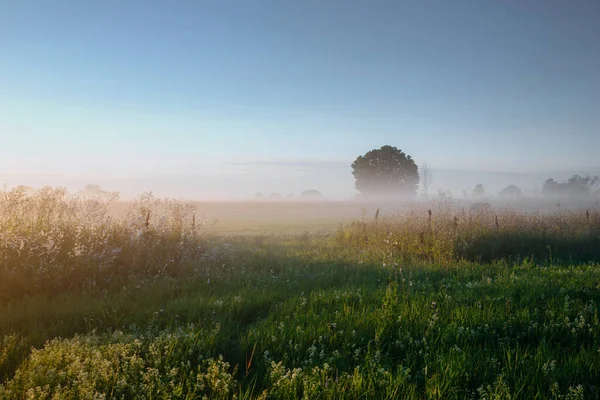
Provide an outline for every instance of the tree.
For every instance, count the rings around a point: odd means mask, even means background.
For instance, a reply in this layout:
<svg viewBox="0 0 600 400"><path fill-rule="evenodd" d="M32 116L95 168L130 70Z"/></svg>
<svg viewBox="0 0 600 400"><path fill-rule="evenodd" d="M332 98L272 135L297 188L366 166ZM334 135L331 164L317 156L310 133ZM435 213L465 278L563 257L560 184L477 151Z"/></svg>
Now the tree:
<svg viewBox="0 0 600 400"><path fill-rule="evenodd" d="M413 159L402 151L394 147L387 145L370 151L363 156L359 156L352 164L353 175L355 179L355 187L362 194L368 196L414 196L416 192L419 181L419 176L418 169Z"/></svg>
<svg viewBox="0 0 600 400"><path fill-rule="evenodd" d="M481 184L477 184L474 189L473 192L473 197L483 197L485 193L485 190L483 185Z"/></svg>
<svg viewBox="0 0 600 400"><path fill-rule="evenodd" d="M542 192L545 195L555 195L559 194L559 191L560 185L555 179L551 178L545 181L543 185Z"/></svg>
<svg viewBox="0 0 600 400"><path fill-rule="evenodd" d="M590 175L583 177L579 175L574 175L566 181L558 182L552 178L547 180L544 182L542 191L544 195L551 196L588 196L596 191L596 187L600 184L600 178L597 176L591 177Z"/></svg>
<svg viewBox="0 0 600 400"><path fill-rule="evenodd" d="M422 184L424 197L427 198L428 196L428 189L431 184L433 180L433 176L430 168L428 164L424 163L421 167L419 173Z"/></svg>
<svg viewBox="0 0 600 400"><path fill-rule="evenodd" d="M592 192L596 184L600 182L600 178L597 176L592 177L588 175L584 177L578 175L574 175L568 179L567 184L569 191L570 195L581 196L589 196Z"/></svg>
<svg viewBox="0 0 600 400"><path fill-rule="evenodd" d="M300 198L304 200L320 200L324 197L321 192L317 190L311 189L309 190L304 191L300 194Z"/></svg>
<svg viewBox="0 0 600 400"><path fill-rule="evenodd" d="M77 196L81 198L88 199L111 200L109 199L115 200L118 196L118 192L109 192L102 189L99 185L92 184L88 184L82 189L77 192Z"/></svg>
<svg viewBox="0 0 600 400"><path fill-rule="evenodd" d="M523 194L521 190L518 186L510 184L499 192L499 196L504 197L510 197L512 198L519 197Z"/></svg>

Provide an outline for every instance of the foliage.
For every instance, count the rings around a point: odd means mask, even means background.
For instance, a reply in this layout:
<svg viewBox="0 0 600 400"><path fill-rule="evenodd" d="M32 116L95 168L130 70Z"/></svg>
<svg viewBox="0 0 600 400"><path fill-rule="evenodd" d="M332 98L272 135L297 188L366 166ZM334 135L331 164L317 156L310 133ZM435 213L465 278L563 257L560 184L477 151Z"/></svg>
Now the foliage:
<svg viewBox="0 0 600 400"><path fill-rule="evenodd" d="M304 191L300 194L300 198L304 199L305 200L320 200L324 198L323 194L317 190L311 189L309 190Z"/></svg>
<svg viewBox="0 0 600 400"><path fill-rule="evenodd" d="M509 185L503 189L499 192L499 196L501 197L505 197L512 198L519 197L523 194L521 190L518 186L514 185Z"/></svg>
<svg viewBox="0 0 600 400"><path fill-rule="evenodd" d="M600 178L597 176L591 177L590 175L583 177L579 175L575 175L563 182L558 182L553 179L549 179L544 182L543 189L543 194L549 196L588 196L592 194L597 194L599 191L597 187L600 182Z"/></svg>
<svg viewBox="0 0 600 400"><path fill-rule="evenodd" d="M86 199L100 199L104 201L115 201L118 197L118 192L110 192L103 190L99 185L89 184L84 187L84 188L79 190L76 195L79 197Z"/></svg>
<svg viewBox="0 0 600 400"><path fill-rule="evenodd" d="M483 197L485 194L485 189L483 185L482 184L478 184L474 187L473 192L473 197L478 198Z"/></svg>
<svg viewBox="0 0 600 400"><path fill-rule="evenodd" d="M355 179L356 189L363 194L369 196L395 197L402 196L413 196L416 192L419 181L419 175L417 166L411 156L407 155L402 151L393 146L384 146L379 149L375 149L368 152L363 156L359 156L352 164L353 175Z"/></svg>
<svg viewBox="0 0 600 400"><path fill-rule="evenodd" d="M202 348L202 332L190 328L156 334L151 333L144 337L117 332L101 338L95 335L77 336L67 340L53 339L41 349L34 349L28 357L27 364L16 372L14 378L4 387L0 386L0 397L14 399L22 397L40 399L69 398L116 398L145 399L168 395L174 398L198 398L229 399L234 390L234 369L220 357L204 359L197 351Z"/></svg>

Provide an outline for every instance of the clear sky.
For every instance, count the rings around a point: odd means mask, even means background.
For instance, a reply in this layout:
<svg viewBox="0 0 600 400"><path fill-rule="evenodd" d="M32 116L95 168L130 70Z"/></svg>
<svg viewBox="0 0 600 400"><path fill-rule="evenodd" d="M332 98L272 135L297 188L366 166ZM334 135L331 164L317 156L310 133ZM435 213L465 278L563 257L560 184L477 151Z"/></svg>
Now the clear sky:
<svg viewBox="0 0 600 400"><path fill-rule="evenodd" d="M216 198L250 196L256 191L294 193L314 187L335 196L351 196L354 191L349 163L360 154L390 143L439 171L455 170L534 173L548 171L579 172L600 168L600 4L597 0L483 1L352 1L347 0L265 1L4 0L0 2L0 176L6 182L100 182L124 190L142 189L173 190L173 194Z"/></svg>

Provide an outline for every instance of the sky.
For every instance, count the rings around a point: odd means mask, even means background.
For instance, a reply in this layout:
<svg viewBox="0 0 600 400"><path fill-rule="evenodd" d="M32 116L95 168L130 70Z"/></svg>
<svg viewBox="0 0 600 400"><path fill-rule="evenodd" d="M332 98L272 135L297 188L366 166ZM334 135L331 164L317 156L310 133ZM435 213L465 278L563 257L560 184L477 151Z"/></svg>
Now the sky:
<svg viewBox="0 0 600 400"><path fill-rule="evenodd" d="M469 190L479 180L490 179L497 188L520 180L527 190L534 190L548 174L559 178L574 173L600 173L600 45L600 1L483 1L358 1L354 0L256 1L53 0L0 0L0 183L37 185L58 184L73 186L96 183L127 194L153 189L157 194L211 199L251 197L255 192L293 194L314 188L333 198L346 198L355 194L350 164L359 155L384 145L394 145L413 157L418 164L428 163L435 173L433 186Z"/></svg>

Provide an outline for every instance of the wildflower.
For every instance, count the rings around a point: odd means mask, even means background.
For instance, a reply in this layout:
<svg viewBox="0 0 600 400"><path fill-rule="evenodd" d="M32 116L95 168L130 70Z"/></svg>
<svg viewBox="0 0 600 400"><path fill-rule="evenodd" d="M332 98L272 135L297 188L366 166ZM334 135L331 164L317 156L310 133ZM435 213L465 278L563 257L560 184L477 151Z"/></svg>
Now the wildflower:
<svg viewBox="0 0 600 400"><path fill-rule="evenodd" d="M544 363L542 367L542 372L543 370L544 375L548 375L555 370L556 365L556 361L555 360L551 360L551 361Z"/></svg>

